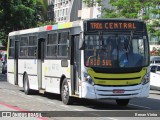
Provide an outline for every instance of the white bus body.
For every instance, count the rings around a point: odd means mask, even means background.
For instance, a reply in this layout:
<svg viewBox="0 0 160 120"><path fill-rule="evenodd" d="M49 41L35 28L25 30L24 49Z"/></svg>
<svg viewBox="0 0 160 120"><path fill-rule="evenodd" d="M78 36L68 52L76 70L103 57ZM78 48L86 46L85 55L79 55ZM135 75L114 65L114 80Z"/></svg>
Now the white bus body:
<svg viewBox="0 0 160 120"><path fill-rule="evenodd" d="M62 100L65 104L70 104L72 100L71 96L75 96L80 98L97 99L116 99L119 105L128 105L129 99L137 97L147 97L149 94L150 85L149 87L149 54L147 34L142 36L138 34L130 32L131 30L126 35L129 39L131 35L134 38L132 42L134 48L133 49L136 54L141 54L145 61L143 64L136 67L125 68L121 66L117 68L108 67L107 59L106 62L105 67L91 67L95 64L97 65L99 64L97 59L93 59L94 63L90 62L88 67L85 61L86 53L85 48L82 47L84 43L83 42L90 37L92 37L92 32L88 34L88 32L85 25L86 23L82 21L75 21L77 22L72 22L30 29L12 32L9 34L8 55L8 61L7 76L8 82L15 85L19 85L20 87L24 87L24 91L27 95L33 90L39 90L41 93L46 92L61 94ZM110 33L104 33L107 35L101 37L108 38L113 38L116 36L113 34L114 30ZM91 30L95 28L100 29L97 25L92 24ZM115 19L109 19L108 21L113 21L114 23ZM127 21L132 22L127 24L129 29L129 24L136 21L131 21ZM96 19L98 20L92 20L98 22L102 20ZM130 25L130 29L136 27ZM121 37L121 33L115 33ZM142 47L138 49L137 45ZM106 28L109 23L106 23ZM99 30L94 30L99 33ZM101 35L101 31L98 35L97 36ZM94 54L97 54L94 50ZM106 21L102 19L103 22ZM122 22L126 20L119 21Z"/></svg>

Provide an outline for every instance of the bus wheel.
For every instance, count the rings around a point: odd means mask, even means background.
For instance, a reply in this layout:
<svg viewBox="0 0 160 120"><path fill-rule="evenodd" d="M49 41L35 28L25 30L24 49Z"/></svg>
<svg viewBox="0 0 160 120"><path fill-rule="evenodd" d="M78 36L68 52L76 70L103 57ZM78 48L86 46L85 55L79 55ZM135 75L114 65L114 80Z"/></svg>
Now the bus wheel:
<svg viewBox="0 0 160 120"><path fill-rule="evenodd" d="M69 87L66 79L64 79L62 83L61 90L61 98L63 103L67 105L71 104L72 103L72 99L69 95Z"/></svg>
<svg viewBox="0 0 160 120"><path fill-rule="evenodd" d="M24 91L26 95L29 95L31 91L29 88L29 86L28 75L26 73L24 76Z"/></svg>
<svg viewBox="0 0 160 120"><path fill-rule="evenodd" d="M116 101L117 105L122 106L127 106L129 102L129 99L117 99Z"/></svg>

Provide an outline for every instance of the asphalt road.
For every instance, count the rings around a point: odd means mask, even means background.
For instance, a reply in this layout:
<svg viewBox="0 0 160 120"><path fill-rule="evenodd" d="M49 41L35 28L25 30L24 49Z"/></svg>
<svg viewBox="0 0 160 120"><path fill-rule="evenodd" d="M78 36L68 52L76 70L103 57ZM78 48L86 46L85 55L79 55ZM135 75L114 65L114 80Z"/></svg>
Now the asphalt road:
<svg viewBox="0 0 160 120"><path fill-rule="evenodd" d="M9 84L6 80L6 75L4 75L0 74L0 102L2 102L24 110L27 111L54 111L51 115L55 114L59 116L58 117L54 117L54 120L65 119L70 120L72 115L72 117L77 116L76 119L87 119L85 120L92 119L96 119L117 120L121 120L125 119L127 120L128 118L126 114L131 114L127 111L135 112L133 114L139 113L143 112L154 113L159 112L160 115L160 91L158 91L150 90L150 96L147 98L136 98L131 100L128 106L124 107L120 106L117 106L116 102L114 100L100 101L94 101L82 99L75 99L75 101L73 105L65 105L61 102L60 95L48 93L44 94L37 94L39 93L35 92L34 91L32 95L25 95L23 91L23 88ZM108 112L108 114L114 114L112 115L104 115L102 111L113 111L115 112ZM124 116L123 118L121 117L116 117L123 112ZM48 117L48 119L53 119L53 115L52 117ZM132 117L132 119L137 119L136 117ZM152 118L147 116L148 120ZM157 119L157 117L153 117L152 119ZM0 107L0 111L4 110ZM144 119L144 117L140 117L140 119ZM55 111L59 111L61 111L57 113ZM61 113L63 110L65 112ZM68 117L62 117L64 116L62 115L66 116ZM69 113L67 112L70 111Z"/></svg>

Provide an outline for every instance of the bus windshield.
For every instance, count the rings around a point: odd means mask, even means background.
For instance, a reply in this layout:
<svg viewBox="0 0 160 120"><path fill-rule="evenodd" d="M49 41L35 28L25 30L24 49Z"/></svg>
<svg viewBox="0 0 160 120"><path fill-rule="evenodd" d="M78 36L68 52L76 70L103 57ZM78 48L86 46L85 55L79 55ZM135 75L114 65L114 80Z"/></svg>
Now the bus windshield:
<svg viewBox="0 0 160 120"><path fill-rule="evenodd" d="M120 68L127 67L138 67L147 66L149 61L148 58L149 58L148 51L148 43L146 39L143 39L144 34L135 34L131 35L131 33L106 33L102 33L102 35L96 34L89 34L85 35L84 40L85 38L85 45L84 56L85 66L88 67L100 67L113 68L117 68L122 67Z"/></svg>

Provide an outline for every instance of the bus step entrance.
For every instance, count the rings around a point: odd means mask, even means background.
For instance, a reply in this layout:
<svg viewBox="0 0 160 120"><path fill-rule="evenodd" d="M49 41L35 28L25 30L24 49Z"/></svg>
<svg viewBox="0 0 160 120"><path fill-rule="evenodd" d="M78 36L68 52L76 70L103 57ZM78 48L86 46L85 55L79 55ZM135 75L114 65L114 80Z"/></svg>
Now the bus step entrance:
<svg viewBox="0 0 160 120"><path fill-rule="evenodd" d="M79 98L79 95L72 95L72 97Z"/></svg>
<svg viewBox="0 0 160 120"><path fill-rule="evenodd" d="M75 91L75 95L78 96L79 96L79 92L77 91Z"/></svg>
<svg viewBox="0 0 160 120"><path fill-rule="evenodd" d="M43 89L39 89L39 93L44 94L45 92L45 90Z"/></svg>

